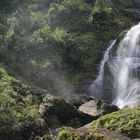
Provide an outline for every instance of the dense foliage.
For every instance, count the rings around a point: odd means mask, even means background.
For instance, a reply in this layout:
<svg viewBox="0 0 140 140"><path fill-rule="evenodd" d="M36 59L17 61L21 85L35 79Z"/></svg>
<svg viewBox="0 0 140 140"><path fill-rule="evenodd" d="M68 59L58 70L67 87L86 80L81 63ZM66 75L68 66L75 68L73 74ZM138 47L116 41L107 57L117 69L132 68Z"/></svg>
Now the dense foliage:
<svg viewBox="0 0 140 140"><path fill-rule="evenodd" d="M72 83L78 84L80 79L86 76L93 75L96 71L95 64L99 63L101 56L101 52L107 44L108 41L112 39L117 37L121 32L132 24L132 18L128 18L123 8L131 8L132 4L127 2L113 2L110 0L70 0L72 1L66 0L40 1L36 0L28 1L23 2L22 0L10 1L1 1L3 9L6 9L1 13L0 24L0 33L1 51L0 53L1 61L10 67L12 71L18 75L25 78L29 82L41 87L50 89L54 92L64 92L67 90L59 91L60 83L69 90L69 86L63 81L72 81ZM118 6L118 9L114 8ZM6 10L7 8L12 10Z"/></svg>

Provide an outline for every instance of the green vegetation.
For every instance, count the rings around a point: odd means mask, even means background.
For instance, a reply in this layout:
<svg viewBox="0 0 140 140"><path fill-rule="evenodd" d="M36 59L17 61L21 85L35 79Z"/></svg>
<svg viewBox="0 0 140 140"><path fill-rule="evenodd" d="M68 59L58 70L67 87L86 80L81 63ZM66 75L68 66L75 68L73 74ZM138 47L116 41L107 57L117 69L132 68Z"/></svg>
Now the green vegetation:
<svg viewBox="0 0 140 140"><path fill-rule="evenodd" d="M37 98L30 94L30 90L31 90L28 86L19 84L19 81L15 80L13 77L9 76L5 69L1 65L0 74L0 82L3 87L1 88L0 101L0 129L0 138L5 140L9 138L15 140L19 140L19 136L21 139L30 139L33 135L37 135L42 136L42 140L50 139L49 135L43 136L45 133L48 133L46 124L51 127L56 128L62 126L59 120L59 118L62 122L61 117L65 114L66 119L72 115L74 110L73 110L72 106L60 98L56 98L50 95L43 96L43 102L47 108L48 112L53 110L52 116L46 116L46 119L42 118L43 112L40 115L39 111ZM63 140L67 139L72 140L74 139L81 140L97 139L102 140L112 140L108 135L101 132L96 129L102 127L111 130L119 132L131 138L135 138L140 137L140 127L139 129L140 123L140 110L139 106L133 109L124 109L114 113L103 116L99 119L92 123L92 127L87 130L84 134L76 130L70 129L63 129L58 135L58 140Z"/></svg>
<svg viewBox="0 0 140 140"><path fill-rule="evenodd" d="M81 128L81 130L75 129L68 128L64 128L59 132L58 136L58 140L67 140L65 139L74 140L88 140L92 139L99 140L108 140L117 139L117 138L114 134L108 133L112 131L112 132L114 131L124 135L132 139L139 138L140 136L140 108L139 106L132 109L125 108L125 109L120 110L120 111L105 115L94 121L90 124L89 124L87 128L85 126L85 128Z"/></svg>
<svg viewBox="0 0 140 140"><path fill-rule="evenodd" d="M18 84L21 86L19 87L13 83L21 83L14 78L10 76L9 75L3 67L4 66L1 66L0 71L0 139L4 139L5 140L9 139L14 140L25 139L31 137L31 134L36 133L40 133L40 130L44 128L44 130L46 125L45 122L41 117L41 116L38 111L38 106L36 105L31 105L30 102L29 102L21 96L21 89L23 90L22 92L28 92L28 86Z"/></svg>
<svg viewBox="0 0 140 140"><path fill-rule="evenodd" d="M94 128L84 131L80 131L69 128L63 128L59 133L57 139L58 140L110 140L114 139L115 140L115 138L113 138L107 134L102 132L99 130Z"/></svg>
<svg viewBox="0 0 140 140"><path fill-rule="evenodd" d="M68 131L64 129L65 130L62 130L59 132L57 140L67 140L65 139L70 140L80 140L80 134L79 136L78 132L74 131L70 130L72 131Z"/></svg>
<svg viewBox="0 0 140 140"><path fill-rule="evenodd" d="M79 127L85 123L82 119L77 110L73 105L61 98L55 97L49 94L60 95L67 97L79 86L81 79L94 75L98 72L95 66L99 62L102 56L102 52L109 41L117 37L121 38L123 34L119 34L128 28L138 21L135 17L133 11L135 8L132 0L128 0L0 0L0 140L51 140L51 130L65 125L75 127ZM92 123L92 127L87 130L84 134L75 129L63 128L58 135L57 140L89 140L93 139L98 140L107 140L111 139L109 135L97 129L101 127L121 133L131 138L135 138L140 137L140 108L139 107L129 110L126 109L118 112L103 116ZM46 91L42 90L35 87L34 85L48 90Z"/></svg>
<svg viewBox="0 0 140 140"><path fill-rule="evenodd" d="M84 0L68 0L38 1L22 2L22 0L18 0L16 1L3 1L4 5L8 7L12 6L13 8L9 13L1 12L0 28L2 35L1 33L0 39L1 44L0 49L1 49L0 56L5 64L13 71L18 75L24 78L32 84L45 88L47 88L56 93L58 89L54 90L52 85L55 83L59 85L56 80L52 78L54 76L50 76L53 70L54 75L58 75L62 72L60 81L66 80L71 82L73 84L78 85L81 78L92 75L97 72L93 65L98 63L101 57L101 52L106 44L104 43L114 38L115 38L125 29L131 26L135 20L132 18L128 17L128 13L122 10L132 6L132 2L127 3L127 0L118 2L109 0L91 0L91 2ZM118 8L119 12L116 9ZM26 70L24 69L26 66Z"/></svg>
<svg viewBox="0 0 140 140"><path fill-rule="evenodd" d="M92 125L97 128L101 128L101 127L111 130L119 132L129 137L134 139L135 138L139 138L140 136L140 107L137 107L133 109L124 109L117 112L114 112L114 113L103 116L99 119L98 120L93 122Z"/></svg>

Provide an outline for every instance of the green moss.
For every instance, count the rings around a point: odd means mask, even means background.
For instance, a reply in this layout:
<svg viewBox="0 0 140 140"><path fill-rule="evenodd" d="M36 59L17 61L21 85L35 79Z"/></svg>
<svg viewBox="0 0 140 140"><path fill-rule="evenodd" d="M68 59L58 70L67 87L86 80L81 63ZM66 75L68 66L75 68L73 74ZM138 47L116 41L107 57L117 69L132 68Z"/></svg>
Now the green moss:
<svg viewBox="0 0 140 140"><path fill-rule="evenodd" d="M79 132L75 130L74 131L72 130L68 130L64 129L59 132L57 140L81 140L80 137Z"/></svg>
<svg viewBox="0 0 140 140"><path fill-rule="evenodd" d="M140 137L140 107L135 107L137 108L129 109L124 109L114 113L103 116L99 119L98 120L93 122L92 125L97 128L100 128L101 127L109 129L115 131L119 132L131 138L136 138Z"/></svg>
<svg viewBox="0 0 140 140"><path fill-rule="evenodd" d="M85 140L94 140L92 139L97 140L111 140L111 138L105 134L104 134L93 128L94 129L89 130L86 134L85 136Z"/></svg>
<svg viewBox="0 0 140 140"><path fill-rule="evenodd" d="M4 139L3 140L11 138L11 140L15 140L19 139L19 137L24 139L28 139L33 133L37 133L41 134L45 132L46 132L46 123L39 112L39 110L38 105L34 104L36 103L32 101L34 97L30 96L27 94L29 94L30 91L28 86L24 85L20 82L8 74L6 70L3 66L0 66L0 139ZM22 97L21 93L24 93L24 97ZM26 98L26 93L28 96Z"/></svg>
<svg viewBox="0 0 140 140"><path fill-rule="evenodd" d="M80 131L75 129L67 128L63 128L58 134L57 140L112 140L112 137L107 134L102 132L99 130L94 128L90 128L86 130L86 129L82 131Z"/></svg>

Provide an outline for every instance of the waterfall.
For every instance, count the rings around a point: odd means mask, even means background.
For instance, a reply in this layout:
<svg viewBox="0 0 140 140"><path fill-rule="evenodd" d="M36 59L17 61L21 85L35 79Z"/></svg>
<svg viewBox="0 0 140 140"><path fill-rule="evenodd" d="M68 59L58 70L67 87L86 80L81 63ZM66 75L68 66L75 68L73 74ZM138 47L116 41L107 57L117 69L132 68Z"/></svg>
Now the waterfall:
<svg viewBox="0 0 140 140"><path fill-rule="evenodd" d="M103 82L104 72L104 68L106 63L109 59L109 53L112 48L116 42L116 41L115 39L107 49L104 54L103 58L100 64L99 74L98 75L97 80L96 78L94 85L95 83L101 85L102 87Z"/></svg>
<svg viewBox="0 0 140 140"><path fill-rule="evenodd" d="M107 49L104 54L103 59L101 61L99 69L99 73L96 79L93 83L89 88L89 91L91 95L92 95L94 91L94 97L101 98L102 98L102 95L101 95L103 83L104 71L105 67L104 69L106 63L109 59L109 54L113 46L115 45L116 41L117 40L113 40L111 44Z"/></svg>
<svg viewBox="0 0 140 140"><path fill-rule="evenodd" d="M139 24L133 27L128 31L123 39L120 43L118 47L118 49L116 53L116 56L110 60L109 64L110 70L114 78L113 97L113 103L121 108L125 107L126 106L132 107L139 101L140 97L140 22Z"/></svg>
<svg viewBox="0 0 140 140"><path fill-rule="evenodd" d="M126 107L124 106L133 107L140 101L140 22L139 24L133 27L129 30L127 32L122 40L119 44L117 50L114 55L109 56L110 52L113 48L113 46L116 46L116 40L113 41L104 54L102 61L101 61L99 73L96 79L90 87L90 93L95 97L99 98L103 98L103 94L105 94L102 87L106 84L109 84L104 80L106 76L105 69L105 65L107 65L109 71L111 82L111 84L110 89L111 87L112 104L114 104L121 108Z"/></svg>

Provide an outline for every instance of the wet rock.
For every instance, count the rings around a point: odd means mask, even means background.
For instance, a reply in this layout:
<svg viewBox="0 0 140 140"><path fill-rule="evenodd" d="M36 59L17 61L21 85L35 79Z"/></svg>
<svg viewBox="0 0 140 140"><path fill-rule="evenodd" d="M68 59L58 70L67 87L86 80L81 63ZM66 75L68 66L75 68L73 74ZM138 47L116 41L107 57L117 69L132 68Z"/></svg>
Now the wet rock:
<svg viewBox="0 0 140 140"><path fill-rule="evenodd" d="M93 116L99 116L103 114L111 113L115 111L118 111L119 110L117 106L106 103L104 101L100 100L90 100L90 101L85 103L80 106L78 110L85 113L86 114Z"/></svg>

